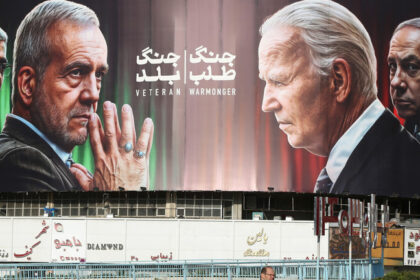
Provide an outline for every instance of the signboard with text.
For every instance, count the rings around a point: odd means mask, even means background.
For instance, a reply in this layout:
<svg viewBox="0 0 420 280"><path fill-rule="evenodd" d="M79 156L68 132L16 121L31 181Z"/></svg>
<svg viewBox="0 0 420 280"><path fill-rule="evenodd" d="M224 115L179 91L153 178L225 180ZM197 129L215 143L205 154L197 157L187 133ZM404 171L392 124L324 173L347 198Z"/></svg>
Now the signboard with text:
<svg viewBox="0 0 420 280"><path fill-rule="evenodd" d="M418 228L406 228L404 234L404 265L411 266L420 266L420 229Z"/></svg>
<svg viewBox="0 0 420 280"><path fill-rule="evenodd" d="M65 220L59 221L59 220L53 222L52 238L53 242L52 247L52 262L84 262L86 259L86 250L87 246L86 241L86 221L80 220Z"/></svg>
<svg viewBox="0 0 420 280"><path fill-rule="evenodd" d="M288 260L309 259L316 259L316 237L312 235L313 225L310 221L250 221L200 220L110 219L19 218L0 218L0 225L8 227L8 231L2 230L3 235L0 241L0 256L3 262L43 262L76 263L86 262L90 263L113 262L157 262L161 263L184 260L234 259L241 260L273 260L284 259ZM323 259L328 258L328 237L321 237L321 257Z"/></svg>
<svg viewBox="0 0 420 280"><path fill-rule="evenodd" d="M398 229L389 229L387 233L386 242L384 249L384 266L402 266L404 258L404 228ZM378 237L377 241L376 248L372 249L372 258L381 258L382 254L382 248L381 243L382 233L378 233Z"/></svg>

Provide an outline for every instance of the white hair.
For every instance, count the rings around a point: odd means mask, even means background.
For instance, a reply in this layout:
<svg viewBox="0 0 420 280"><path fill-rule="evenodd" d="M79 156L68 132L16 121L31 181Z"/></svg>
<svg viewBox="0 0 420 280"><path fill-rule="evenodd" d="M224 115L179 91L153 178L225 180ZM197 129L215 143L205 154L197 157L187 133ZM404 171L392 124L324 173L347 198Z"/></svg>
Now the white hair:
<svg viewBox="0 0 420 280"><path fill-rule="evenodd" d="M5 41L3 42L7 43L8 37L5 31L1 28L0 29L0 42Z"/></svg>
<svg viewBox="0 0 420 280"><path fill-rule="evenodd" d="M400 30L405 27L414 27L420 29L420 18L414 18L405 21L399 24L394 31L393 34L394 35Z"/></svg>
<svg viewBox="0 0 420 280"><path fill-rule="evenodd" d="M27 14L21 23L17 31L14 48L13 59L13 78L12 103L14 104L19 96L17 88L17 75L21 67L25 66L29 66L35 69L37 82L42 82L45 70L51 60L50 47L47 32L50 26L59 21L69 21L77 23L81 25L90 25L99 26L99 21L95 13L86 6L69 1L59 0L49 0L38 5Z"/></svg>
<svg viewBox="0 0 420 280"><path fill-rule="evenodd" d="M352 88L360 94L367 96L376 96L377 92L376 81L377 77L376 70L377 64L374 49L368 33L357 17L344 7L332 1L312 0L306 0L291 4L283 8L274 14L263 23L260 30L262 36L269 30L281 26L286 26L296 28L300 31L303 39L309 48L312 61L321 76L326 77L330 76L334 60L338 58L344 59L349 63L353 77L352 82Z"/></svg>

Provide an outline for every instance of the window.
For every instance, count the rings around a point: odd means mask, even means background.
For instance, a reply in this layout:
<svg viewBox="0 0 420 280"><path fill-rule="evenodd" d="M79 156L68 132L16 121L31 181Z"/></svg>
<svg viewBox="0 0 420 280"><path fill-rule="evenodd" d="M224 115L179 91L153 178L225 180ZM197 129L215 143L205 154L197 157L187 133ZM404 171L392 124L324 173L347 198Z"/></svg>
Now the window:
<svg viewBox="0 0 420 280"><path fill-rule="evenodd" d="M222 218L222 214L223 204L227 203L225 207L230 207L229 211L230 215L225 217L232 219L231 215L233 202L233 195L229 193L213 192L201 192L197 193L189 192L176 192L176 212L177 217L196 218Z"/></svg>

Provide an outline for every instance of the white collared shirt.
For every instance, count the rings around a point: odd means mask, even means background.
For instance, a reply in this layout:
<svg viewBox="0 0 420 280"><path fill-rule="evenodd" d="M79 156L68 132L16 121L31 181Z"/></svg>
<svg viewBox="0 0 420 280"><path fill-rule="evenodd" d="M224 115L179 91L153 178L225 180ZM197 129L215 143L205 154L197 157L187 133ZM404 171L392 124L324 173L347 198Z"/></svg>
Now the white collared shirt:
<svg viewBox="0 0 420 280"><path fill-rule="evenodd" d="M362 114L338 140L330 152L326 166L326 170L330 179L333 182L332 189L340 174L344 168L351 154L368 131L383 113L385 109L381 102L377 98Z"/></svg>
<svg viewBox="0 0 420 280"><path fill-rule="evenodd" d="M27 126L32 130L50 145L50 146L57 154L64 163L68 160L71 154L72 153L68 153L63 150L58 146L47 138L45 134L43 133L38 129L31 123L25 119L21 117L14 114L8 114L8 116L18 120L25 124Z"/></svg>

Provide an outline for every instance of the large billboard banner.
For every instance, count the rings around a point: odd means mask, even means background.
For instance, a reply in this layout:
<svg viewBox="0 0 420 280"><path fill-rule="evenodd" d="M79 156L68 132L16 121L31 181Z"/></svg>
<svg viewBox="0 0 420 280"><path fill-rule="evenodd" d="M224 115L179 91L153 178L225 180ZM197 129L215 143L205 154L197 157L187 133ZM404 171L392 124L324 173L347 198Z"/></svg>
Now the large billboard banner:
<svg viewBox="0 0 420 280"><path fill-rule="evenodd" d="M4 13L0 19L0 27L9 35L3 58L14 65L13 71L6 67L1 88L0 127L4 129L0 139L0 191L144 190L195 191L273 191L367 194L411 196L418 192L419 168L420 144L406 132L398 133L400 125L393 113L410 120L414 117L408 113L416 103L409 98L392 100L392 92L400 88L391 83L400 58L389 48L395 27L403 21L420 16L418 0L404 0L401 5L391 1L311 1L307 2L235 0L210 1L204 0L146 0L117 2L110 0L79 0L98 16L99 28L92 15L83 25L75 10L66 18L57 16L45 30L36 20L43 17L42 11L27 20L28 32L22 27L15 47L16 32L23 19L40 1L7 1L1 5ZM288 12L310 10L303 18L323 20L309 24L285 21ZM324 166L332 184L322 186L316 180ZM50 44L25 52L25 45L33 42L46 39ZM283 28L297 24L294 30ZM277 17L266 19L278 11ZM319 25L317 34L312 28ZM102 122L100 126L94 110ZM323 41L333 45L322 46Z"/></svg>

